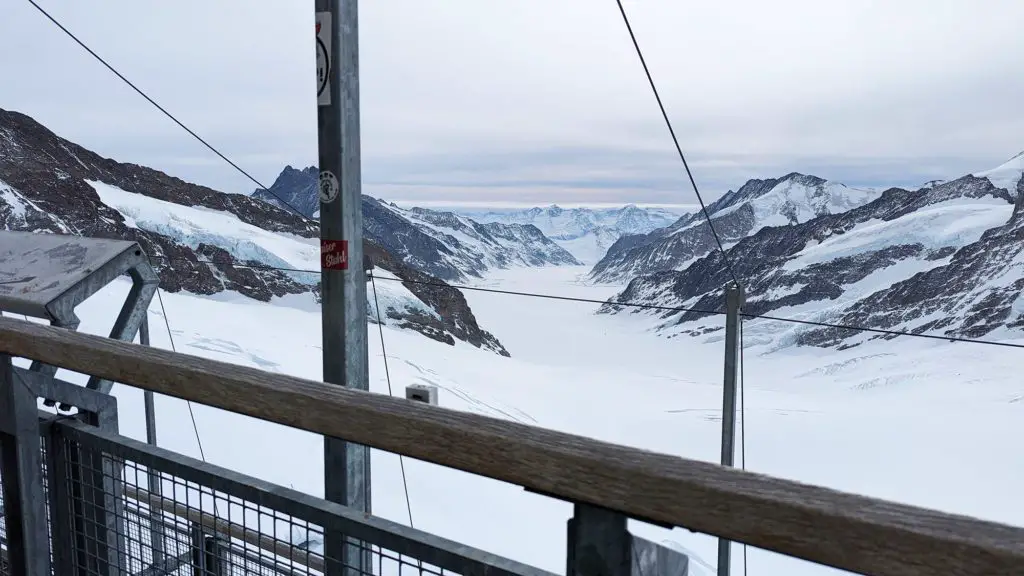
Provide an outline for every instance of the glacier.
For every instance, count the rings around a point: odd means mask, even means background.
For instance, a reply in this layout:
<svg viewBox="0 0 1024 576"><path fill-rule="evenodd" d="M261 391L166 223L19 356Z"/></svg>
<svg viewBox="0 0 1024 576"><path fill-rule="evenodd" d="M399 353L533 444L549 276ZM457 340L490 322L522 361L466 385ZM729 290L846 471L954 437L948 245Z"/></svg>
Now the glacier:
<svg viewBox="0 0 1024 576"><path fill-rule="evenodd" d="M531 224L571 253L583 263L592 264L598 261L615 241L624 235L644 234L671 224L688 211L683 207L642 207L634 204L618 207L588 207L584 206L565 208L553 204L547 207L534 207L527 209L495 209L483 210L478 207L454 207L456 211L479 222Z"/></svg>

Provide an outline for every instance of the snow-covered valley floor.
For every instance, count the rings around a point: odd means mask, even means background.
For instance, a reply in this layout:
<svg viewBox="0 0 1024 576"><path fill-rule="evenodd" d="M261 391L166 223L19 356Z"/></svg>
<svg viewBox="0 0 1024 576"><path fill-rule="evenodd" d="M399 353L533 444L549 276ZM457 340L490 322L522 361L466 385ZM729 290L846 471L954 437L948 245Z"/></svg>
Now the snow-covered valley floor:
<svg viewBox="0 0 1024 576"><path fill-rule="evenodd" d="M1024 385L1018 377L1024 350L906 339L871 343L842 352L813 349L775 349L754 335L771 332L750 321L745 356L746 461L748 469L835 488L1020 525L1024 524L1024 501L1019 496L1024 474L1024 459L1014 447L1024 432ZM652 321L639 315L594 316L595 305L467 291L466 296L481 326L493 333L513 355L509 359L460 343L452 348L411 332L384 327L393 389L399 395L409 383L434 383L440 388L440 404L697 459L717 461L719 453L723 345L718 335L707 340L656 337L646 331ZM564 572L565 525L571 505L525 492L520 488L419 462L406 461L415 527L557 572ZM237 296L201 297L185 294L163 294L177 351L314 379L321 377L320 314L309 298L294 297L269 305ZM197 405L196 418L208 461L317 495L322 495L322 449L319 437ZM614 287L591 287L579 282L586 268L535 268L500 271L481 282L481 286L590 298L606 298L618 290ZM403 523L408 521L396 455L374 452L373 512ZM199 452L184 402L162 397L156 402L160 445L198 458ZM81 307L82 331L106 333L127 290L127 282L109 287ZM655 541L672 541L713 564L716 544L712 537L636 524L632 531ZM750 574L821 574L835 571L753 549L749 551ZM122 433L144 439L142 392L118 385ZM376 326L370 326L371 389L387 394L382 352ZM171 348L156 298L149 310L153 345ZM743 554L733 553L736 570Z"/></svg>

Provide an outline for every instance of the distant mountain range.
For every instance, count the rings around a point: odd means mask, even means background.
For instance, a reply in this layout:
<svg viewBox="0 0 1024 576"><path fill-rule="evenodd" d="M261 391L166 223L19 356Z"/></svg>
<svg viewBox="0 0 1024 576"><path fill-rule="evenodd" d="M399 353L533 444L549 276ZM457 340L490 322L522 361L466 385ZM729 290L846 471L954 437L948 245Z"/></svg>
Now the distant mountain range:
<svg viewBox="0 0 1024 576"><path fill-rule="evenodd" d="M571 254L549 239L537 228L529 224L491 222L484 224L454 213L417 208L408 210L363 194L362 202L364 237L400 256L405 263L443 279L453 281L464 281L471 277L479 277L488 269L514 266L575 265L581 264ZM287 165L268 190L257 190L251 196L286 209L289 205L313 220L319 217L318 171L314 166L299 170Z"/></svg>
<svg viewBox="0 0 1024 576"><path fill-rule="evenodd" d="M642 234L670 224L679 218L680 213L660 208L642 208L632 205L615 208L562 208L556 205L518 210L484 210L457 207L448 212L419 208L404 210L394 204L379 203L416 225L423 233L453 235L456 241L463 240L459 233L468 233L471 238L457 258L459 262L439 264L432 272L452 280L461 277L454 269L476 277L489 267L501 267L518 263L533 265L556 264L592 264L602 257L610 246L623 235ZM254 197L284 208L291 206L310 218L319 218L318 169L313 166L300 170L287 165L267 191L260 189L253 192ZM369 207L364 198L364 220L371 221L378 215L386 222L389 216L379 213L377 206ZM500 254L490 254L488 234L509 249L493 246ZM552 240L569 253L569 257L548 245L544 238ZM374 240L385 246L388 241L378 235ZM525 242L530 246L522 251L516 242ZM417 243L427 248L429 244L419 239ZM377 226L371 224L369 228L377 230Z"/></svg>
<svg viewBox="0 0 1024 576"><path fill-rule="evenodd" d="M478 211L465 208L459 212L479 222L495 222L533 225L584 263L593 264L603 257L609 248L622 236L644 234L669 225L678 220L681 213L653 207L641 207L631 204L616 208L563 208L553 204L545 208L537 207L521 210L496 210Z"/></svg>
<svg viewBox="0 0 1024 576"><path fill-rule="evenodd" d="M1024 328L1024 301L1019 301L1024 283L1020 211L1024 157L1023 153L995 169L951 180L933 180L916 189L893 188L881 190L852 187L811 175L792 173L779 178L751 180L708 205L712 221L727 252L723 258L703 213L696 211L678 216L667 211L633 206L601 210L552 206L518 210L459 209L460 217L447 213L452 222L531 226L573 254L576 260L594 264L588 276L592 282L626 286L600 313L630 312L655 316L657 331L667 334L702 334L719 329L720 321L695 313L646 312L617 305L616 301L705 309L721 309L729 262L747 291L747 312L787 315L804 319L885 329L938 332L954 337L990 335ZM854 331L762 323L755 325L782 344L849 347L873 336ZM427 209L398 212L418 226L442 219ZM296 187L296 195L313 193L286 170L278 180ZM454 268L477 270L464 257Z"/></svg>
<svg viewBox="0 0 1024 576"><path fill-rule="evenodd" d="M808 320L891 330L940 333L951 337L1019 336L1024 324L1024 212L1024 152L995 169L946 181L930 182L918 189L858 190L811 176L792 174L778 180L753 180L708 207L713 221L727 248L724 256L716 247L706 223L697 214L645 235L623 237L591 271L592 279L629 284L599 312L650 314L658 318L657 329L669 334L705 334L709 318L699 313L645 312L615 304L629 302L714 310L723 308L723 288L730 279L730 265L749 294L745 312L796 317ZM879 336L846 329L812 328L767 321L756 323L753 338L773 337L781 345L850 346Z"/></svg>
<svg viewBox="0 0 1024 576"><path fill-rule="evenodd" d="M364 248L381 271L400 280L384 290L382 320L445 342L460 340L500 354L508 354L496 337L479 326L462 293L445 282L470 280L496 268L593 264L588 279L625 287L597 312L604 314L630 313L650 316L657 331L668 336L709 334L721 330L721 320L700 313L654 312L622 306L625 302L713 310L723 308L723 288L734 271L747 292L746 312L892 330L926 331L953 337L1020 337L1024 326L1024 152L996 168L950 180L933 180L918 188L861 189L797 172L775 179L751 180L707 206L726 251L722 256L702 212L675 215L664 209L629 206L614 209L539 207L526 210L436 210L402 207L364 195ZM317 275L274 270L267 267L318 269L316 169L286 168L271 189L303 213L294 214L264 192L251 195L228 194L186 182L146 167L115 162L61 138L26 115L0 110L0 228L136 240L155 259L164 289L205 294L233 291L261 301L318 291ZM746 336L776 345L851 346L878 335L765 321L752 321Z"/></svg>

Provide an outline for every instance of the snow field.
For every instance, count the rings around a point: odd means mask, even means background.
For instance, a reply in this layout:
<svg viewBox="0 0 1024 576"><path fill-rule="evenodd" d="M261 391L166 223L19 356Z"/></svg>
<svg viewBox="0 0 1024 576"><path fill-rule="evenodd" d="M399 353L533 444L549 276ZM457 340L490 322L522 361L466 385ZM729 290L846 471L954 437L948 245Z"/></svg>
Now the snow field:
<svg viewBox="0 0 1024 576"><path fill-rule="evenodd" d="M749 342L744 354L746 459L749 469L810 483L1016 524L1024 524L1024 503L1017 497L1024 466L1011 447L1024 429L1024 388L1014 376L1020 361L1015 350L909 341L873 343L847 351L789 349L764 355L769 346ZM505 344L513 358L506 358L462 344L447 346L413 333L384 326L393 390L400 395L407 384L423 382L439 385L442 405L707 461L717 461L719 452L722 362L721 334L699 339L663 339L649 334L643 317L594 315L592 305L471 292L465 293L479 321ZM406 461L415 527L557 572L564 571L565 525L571 506L502 483L416 461ZM236 295L213 299L180 294L163 294L176 347L182 352L314 379L320 379L320 312L297 297L279 304L261 304ZM322 495L322 442L314 435L196 405L196 417L208 461L316 495ZM613 287L590 287L576 281L586 268L540 268L505 271L486 280L505 289L598 298L614 293ZM402 523L408 522L396 455L373 451L374 513ZM161 446L198 457L198 450L184 402L158 396L157 411ZM82 330L103 334L112 322L128 285L121 281L81 306ZM656 541L669 541L699 555L698 563L714 564L716 542L712 537L634 523L634 532ZM757 574L823 574L831 570L758 550L749 551L750 571ZM117 385L122 434L144 438L141 392ZM371 390L387 394L379 339L370 331ZM153 345L170 348L158 304L150 308ZM742 555L735 551L736 570Z"/></svg>
<svg viewBox="0 0 1024 576"><path fill-rule="evenodd" d="M1024 152L1021 152L1005 163L996 168L986 171L975 173L973 176L987 178L992 182L994 186L1007 190L1011 195L1015 195L1017 186L1024 176Z"/></svg>

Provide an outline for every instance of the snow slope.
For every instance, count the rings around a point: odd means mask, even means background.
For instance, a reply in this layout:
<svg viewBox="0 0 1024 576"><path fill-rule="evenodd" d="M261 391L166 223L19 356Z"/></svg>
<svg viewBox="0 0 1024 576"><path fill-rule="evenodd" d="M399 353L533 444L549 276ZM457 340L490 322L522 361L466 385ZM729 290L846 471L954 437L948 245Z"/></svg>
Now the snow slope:
<svg viewBox="0 0 1024 576"><path fill-rule="evenodd" d="M785 270L795 270L811 265L880 250L890 246L921 244L927 250L936 251L946 247L959 247L978 240L986 230L1005 224L1014 208L1005 202L989 196L981 199L957 198L928 206L899 219L887 221L875 218L858 224L843 234L832 236L821 242L810 245L784 265Z"/></svg>
<svg viewBox="0 0 1024 576"><path fill-rule="evenodd" d="M822 215L841 213L865 204L879 196L878 191L855 188L809 175L792 173L779 179L751 180L736 190L729 192L707 206L715 231L727 246L766 228L800 224ZM682 270L719 247L702 211L698 211L680 219L671 225L641 236L621 238L591 270L591 279L596 282L625 284L637 276L671 270Z"/></svg>
<svg viewBox="0 0 1024 576"><path fill-rule="evenodd" d="M633 204L614 208L592 208L586 207L564 208L554 204L545 208L535 207L524 210L481 210L470 208L457 210L478 222L496 222L526 224L534 225L584 263L591 264L603 257L608 248L619 238L625 235L645 234L655 229L667 226L678 220L681 214L658 207L639 207Z"/></svg>
<svg viewBox="0 0 1024 576"><path fill-rule="evenodd" d="M592 264L600 260L611 246L623 235L619 232L607 227L598 227L575 238L557 239L553 240L571 253L581 262L585 264Z"/></svg>
<svg viewBox="0 0 1024 576"><path fill-rule="evenodd" d="M770 325L750 321L745 356L745 458L748 469L836 488L1016 524L1024 524L1024 500L1018 498L1024 460L1009 457L1024 429L1024 386L1018 379L1020 352L998 348L900 340L840 351L800 348L771 353ZM480 320L493 326L513 355L507 359L458 342L453 348L386 326L384 330L393 390L398 394L411 383L438 384L442 405L709 461L719 459L722 343L716 337L656 339L640 317L595 315L591 304L469 292L468 297ZM565 525L571 506L503 484L417 461L406 461L415 527L561 573L564 569ZM180 293L163 295L175 346L182 352L314 379L321 377L320 313L297 295L264 304L239 296L201 297ZM316 495L322 494L322 441L313 435L198 406L195 413L208 461ZM598 299L611 296L611 289L583 284L584 267L510 269L488 277L483 286ZM403 523L408 521L396 455L373 451L374 513ZM161 446L195 456L199 454L184 402L159 396L156 407ZM99 334L108 331L129 284L120 281L81 306L82 330ZM699 555L696 564L714 565L716 540L684 530L667 530L634 522L630 529L643 537L680 546ZM828 574L836 572L751 548L748 568L752 574ZM117 385L122 432L137 438L144 437L141 392ZM370 334L371 389L381 394L389 392L376 328ZM170 349L168 334L153 329L153 344ZM156 300L149 311L151 326L164 326ZM733 570L739 571L742 554L735 552Z"/></svg>
<svg viewBox="0 0 1024 576"><path fill-rule="evenodd" d="M88 181L103 203L121 213L125 218L128 226L161 234L196 250L201 243L222 247L238 260L257 262L275 267L320 271L319 242L313 239L271 232L242 221L233 213L196 206L186 206L135 194L101 182ZM317 283L318 274L293 274L296 280L305 283Z"/></svg>
<svg viewBox="0 0 1024 576"><path fill-rule="evenodd" d="M1012 195L1016 195L1018 188L1024 180L1024 150L1005 163L996 168L986 171L975 173L974 176L988 179L994 185L1007 191Z"/></svg>
<svg viewBox="0 0 1024 576"><path fill-rule="evenodd" d="M244 222L233 213L196 206L187 206L135 194L101 182L89 181L103 203L116 210L123 216L128 227L163 235L175 242L197 251L202 243L223 249L240 262L287 269L284 273L297 283L313 288L320 280L319 244L317 240L284 233L271 232ZM380 314L385 324L394 323L435 338L446 338L446 331L453 337L474 342L496 351L501 350L500 343L459 314L472 312L452 299L437 303L437 309L417 296L400 282L395 274L379 266L373 271L378 280L378 302L366 301L369 318L377 319L376 307L380 306ZM288 299L308 307L314 305L311 293ZM437 310L443 309L451 318L442 318ZM429 282L437 279L425 277Z"/></svg>
<svg viewBox="0 0 1024 576"><path fill-rule="evenodd" d="M750 207L756 222L750 233L768 226L780 226L806 221L819 215L839 213L864 204L877 197L880 192L870 189L852 188L838 182L810 180L798 176L783 179L760 195L743 195L742 190L734 196L726 196L719 206L712 205L709 210L713 219L724 217L746 206ZM689 224L671 232L677 234L689 227L703 222L703 215L699 214Z"/></svg>

